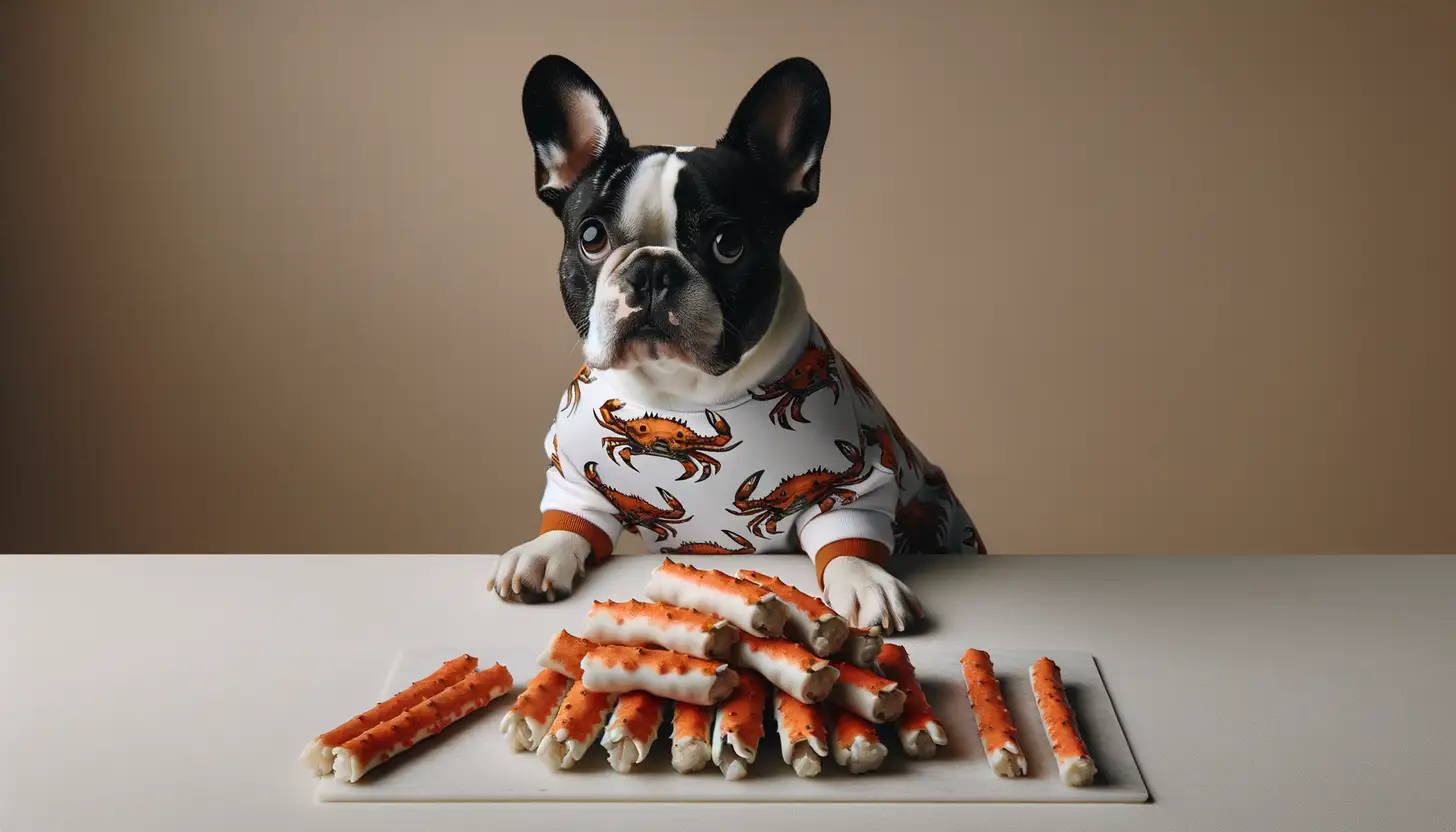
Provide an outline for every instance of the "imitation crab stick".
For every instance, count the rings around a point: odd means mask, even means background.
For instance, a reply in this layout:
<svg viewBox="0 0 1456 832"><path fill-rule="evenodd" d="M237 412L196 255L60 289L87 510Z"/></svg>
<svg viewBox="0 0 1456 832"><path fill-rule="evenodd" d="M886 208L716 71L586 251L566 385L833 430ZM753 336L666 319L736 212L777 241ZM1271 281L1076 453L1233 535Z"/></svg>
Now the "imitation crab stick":
<svg viewBox="0 0 1456 832"><path fill-rule="evenodd" d="M644 592L652 600L715 615L729 621L745 632L762 637L776 637L782 634L788 612L785 603L768 590L750 581L739 579L718 570L701 570L666 559L653 571Z"/></svg>
<svg viewBox="0 0 1456 832"><path fill-rule="evenodd" d="M873 723L891 722L899 718L904 708L906 694L896 682L844 662L835 662L834 666L839 670L840 675L829 698L852 714Z"/></svg>
<svg viewBox="0 0 1456 832"><path fill-rule="evenodd" d="M619 699L603 733L602 744L608 753L609 764L618 772L627 773L646 759L662 722L663 701L654 695L640 691L623 694Z"/></svg>
<svg viewBox="0 0 1456 832"><path fill-rule="evenodd" d="M832 753L837 764L845 768L852 774L863 774L878 769L888 754L888 750L880 740L873 724L841 708L830 708L831 736Z"/></svg>
<svg viewBox="0 0 1456 832"><path fill-rule="evenodd" d="M854 666L871 671L877 671L876 661L883 644L882 630L878 625L867 629L851 628L847 637L839 652L841 658Z"/></svg>
<svg viewBox="0 0 1456 832"><path fill-rule="evenodd" d="M934 756L937 747L946 745L947 739L943 726L936 718L916 675L915 669L904 647L896 644L884 644L877 660L882 674L897 684L905 693L904 709L895 723L902 747L908 757L927 759Z"/></svg>
<svg viewBox="0 0 1456 832"><path fill-rule="evenodd" d="M711 759L710 736L715 711L710 707L675 701L672 728L672 765L678 772L686 774L702 770Z"/></svg>
<svg viewBox="0 0 1456 832"><path fill-rule="evenodd" d="M389 721L374 727L334 749L333 769L336 779L351 783L356 782L367 772L425 739L437 735L462 718L509 691L513 683L511 675L503 665L497 664L485 670L472 672L443 691L414 706Z"/></svg>
<svg viewBox="0 0 1456 832"><path fill-rule="evenodd" d="M790 765L798 776L804 778L817 776L822 769L821 759L828 754L826 727L821 710L776 690L773 703L775 717L784 762Z"/></svg>
<svg viewBox="0 0 1456 832"><path fill-rule="evenodd" d="M562 629L551 641L538 659L538 666L556 671L575 680L580 680L582 676L581 660L589 652L599 646L596 642L575 636Z"/></svg>
<svg viewBox="0 0 1456 832"><path fill-rule="evenodd" d="M820 702L828 697L840 674L829 660L818 658L803 647L787 640L760 638L744 633L735 648L734 661L737 666L758 672L777 688L806 703Z"/></svg>
<svg viewBox="0 0 1456 832"><path fill-rule="evenodd" d="M333 770L335 748L367 731L396 717L418 704L442 692L478 668L478 659L469 655L463 655L445 663L428 676L415 682L406 689L336 728L313 739L302 752L300 760L304 767L319 777L327 775Z"/></svg>
<svg viewBox="0 0 1456 832"><path fill-rule="evenodd" d="M583 628L585 638L603 644L638 646L656 646L705 659L723 660L728 658L732 645L738 640L739 630L723 618L689 609L662 603L646 603L639 601L609 602L594 602Z"/></svg>
<svg viewBox="0 0 1456 832"><path fill-rule="evenodd" d="M1067 698L1059 667L1050 658L1042 657L1030 669L1031 681L1042 723L1057 760L1059 774L1065 786L1080 787L1090 785L1096 773L1096 768L1078 728L1078 724Z"/></svg>
<svg viewBox="0 0 1456 832"><path fill-rule="evenodd" d="M1006 704L989 655L984 651L972 648L964 653L961 660L966 687L976 721L979 737L989 765L997 776L1009 778L1024 776L1027 772L1027 763L1018 743L1017 731Z"/></svg>
<svg viewBox="0 0 1456 832"><path fill-rule="evenodd" d="M773 593L786 604L787 610L784 636L805 646L818 657L831 657L841 649L850 631L848 621L836 613L820 599L803 592L775 577L751 570L744 569L737 572L737 577L755 583Z"/></svg>
<svg viewBox="0 0 1456 832"><path fill-rule="evenodd" d="M535 753L552 770L569 770L579 761L601 732L617 701L617 694L588 691L580 681L572 684L548 732Z"/></svg>
<svg viewBox="0 0 1456 832"><path fill-rule="evenodd" d="M719 706L715 715L712 743L712 759L728 780L741 779L747 775L747 767L755 761L759 743L764 734L764 716L768 687L765 681L757 674L749 671L742 674L732 695Z"/></svg>
<svg viewBox="0 0 1456 832"><path fill-rule="evenodd" d="M514 751L535 751L551 725L572 682L570 678L554 670L544 669L532 679L502 720L501 731L506 738L507 745Z"/></svg>
<svg viewBox="0 0 1456 832"><path fill-rule="evenodd" d="M727 664L701 659L670 651L618 645L596 647L582 659L582 682L588 690L611 693L646 692L665 698L702 705L716 704L729 696L738 682L738 675Z"/></svg>

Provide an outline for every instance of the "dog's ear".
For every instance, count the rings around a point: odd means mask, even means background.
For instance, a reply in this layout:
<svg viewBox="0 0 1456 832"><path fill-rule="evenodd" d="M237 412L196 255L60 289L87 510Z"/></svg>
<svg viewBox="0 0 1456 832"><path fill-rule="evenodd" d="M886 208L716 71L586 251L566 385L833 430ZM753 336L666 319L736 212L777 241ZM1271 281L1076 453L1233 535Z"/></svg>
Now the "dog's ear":
<svg viewBox="0 0 1456 832"><path fill-rule="evenodd" d="M565 196L588 167L599 159L627 149L629 144L608 100L596 83L575 63L559 55L549 55L536 62L526 77L522 94L522 106L527 131L535 152L535 176L538 196L559 215Z"/></svg>
<svg viewBox="0 0 1456 832"><path fill-rule="evenodd" d="M826 78L817 66L807 58L797 57L780 62L764 74L753 86L739 105L719 145L733 148L759 163L788 202L796 209L802 209L814 203L818 198L821 160L830 124L830 95Z"/></svg>

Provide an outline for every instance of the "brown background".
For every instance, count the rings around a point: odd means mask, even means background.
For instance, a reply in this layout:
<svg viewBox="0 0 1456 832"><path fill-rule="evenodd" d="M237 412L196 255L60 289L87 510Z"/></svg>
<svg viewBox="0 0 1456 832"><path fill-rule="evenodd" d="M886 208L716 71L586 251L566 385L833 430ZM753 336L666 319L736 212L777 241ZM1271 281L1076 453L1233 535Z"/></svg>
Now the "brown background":
<svg viewBox="0 0 1456 832"><path fill-rule="evenodd" d="M532 60L550 51L575 58L603 85L636 142L711 143L754 78L779 58L802 53L821 63L835 96L821 201L791 233L786 250L819 316L924 449L945 466L997 552L1456 551L1456 331L1456 14L1451 3L945 3L677 2L424 3L298 2L5 3L0 8L0 187L4 380L0 541L7 550L497 552L534 533L545 429L579 356L553 280L560 230L532 194L531 158L519 111L520 84Z"/></svg>

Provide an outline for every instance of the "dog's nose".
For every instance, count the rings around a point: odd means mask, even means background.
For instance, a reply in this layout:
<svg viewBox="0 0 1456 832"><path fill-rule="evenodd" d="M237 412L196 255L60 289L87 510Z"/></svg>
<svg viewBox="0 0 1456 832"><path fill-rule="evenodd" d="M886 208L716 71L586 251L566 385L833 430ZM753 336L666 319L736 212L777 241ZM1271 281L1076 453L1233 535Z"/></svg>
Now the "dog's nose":
<svg viewBox="0 0 1456 832"><path fill-rule="evenodd" d="M635 305L650 310L653 305L662 302L667 294L679 281L679 273L675 265L668 258L653 257L645 259L634 267L627 277L628 286L637 302Z"/></svg>

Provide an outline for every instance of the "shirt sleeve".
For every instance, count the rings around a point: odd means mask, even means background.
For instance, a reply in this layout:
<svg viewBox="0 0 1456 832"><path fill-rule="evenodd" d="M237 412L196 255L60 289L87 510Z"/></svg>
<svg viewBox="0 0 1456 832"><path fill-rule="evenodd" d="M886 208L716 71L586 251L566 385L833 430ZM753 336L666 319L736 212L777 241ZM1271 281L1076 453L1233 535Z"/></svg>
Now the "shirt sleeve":
<svg viewBox="0 0 1456 832"><path fill-rule="evenodd" d="M893 521L898 507L899 489L894 470L882 464L884 459L870 431L861 430L858 445L864 455L864 465L870 469L865 481L849 488L856 493L854 500L846 504L835 504L827 512L815 508L803 512L796 521L796 530L801 548L816 561L816 574L822 579L823 568L834 558L845 556L857 557L883 563L894 546Z"/></svg>
<svg viewBox="0 0 1456 832"><path fill-rule="evenodd" d="M566 454L559 441L558 432L561 426L558 422L547 435L544 447L551 466L547 469L545 490L540 504L542 516L541 533L559 530L575 532L591 542L594 560L600 561L610 556L623 529L614 508L586 479L582 470Z"/></svg>

